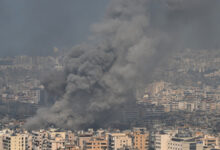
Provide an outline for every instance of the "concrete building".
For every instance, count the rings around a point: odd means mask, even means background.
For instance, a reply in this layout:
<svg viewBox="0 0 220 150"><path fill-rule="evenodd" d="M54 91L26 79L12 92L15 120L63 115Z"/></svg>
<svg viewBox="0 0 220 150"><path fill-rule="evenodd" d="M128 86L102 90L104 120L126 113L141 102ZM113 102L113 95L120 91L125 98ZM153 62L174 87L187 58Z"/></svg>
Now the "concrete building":
<svg viewBox="0 0 220 150"><path fill-rule="evenodd" d="M185 138L172 138L168 143L168 150L203 150L203 146L202 142L196 142L195 140L187 138L183 139Z"/></svg>
<svg viewBox="0 0 220 150"><path fill-rule="evenodd" d="M48 140L49 136L48 132L44 131L46 130L41 130L38 132L34 132L33 130L32 135L33 136L32 139L33 137L32 145L34 149L39 150L47 149L48 145Z"/></svg>
<svg viewBox="0 0 220 150"><path fill-rule="evenodd" d="M201 139L194 137L189 136L187 132L185 130L184 132L180 131L175 131L176 130L172 131L168 131L163 133L157 133L155 136L155 150L203 150L203 143Z"/></svg>
<svg viewBox="0 0 220 150"><path fill-rule="evenodd" d="M110 149L115 150L117 150L125 148L132 148L132 138L131 136L124 133L111 133L110 136Z"/></svg>
<svg viewBox="0 0 220 150"><path fill-rule="evenodd" d="M13 135L6 135L3 140L3 150L27 150L29 149L28 144L28 135L24 134L15 134Z"/></svg>
<svg viewBox="0 0 220 150"><path fill-rule="evenodd" d="M0 133L0 149L3 149L3 140L4 134L2 133Z"/></svg>
<svg viewBox="0 0 220 150"><path fill-rule="evenodd" d="M155 135L155 150L168 150L168 142L169 142L171 138L172 137L168 134L159 133Z"/></svg>
<svg viewBox="0 0 220 150"><path fill-rule="evenodd" d="M65 138L64 140L62 136L56 136L55 139L51 140L48 141L48 150L55 150L59 149L64 148L65 144Z"/></svg>
<svg viewBox="0 0 220 150"><path fill-rule="evenodd" d="M90 140L86 142L86 150L107 150L108 148L108 141L106 139L102 138L94 138L90 139Z"/></svg>
<svg viewBox="0 0 220 150"><path fill-rule="evenodd" d="M203 146L216 148L220 148L219 141L219 137L212 136L208 135L205 135L203 139Z"/></svg>
<svg viewBox="0 0 220 150"><path fill-rule="evenodd" d="M149 148L149 132L146 131L146 128L134 128L134 132L133 134L134 140L133 138L134 149L143 150L148 150Z"/></svg>
<svg viewBox="0 0 220 150"><path fill-rule="evenodd" d="M92 136L91 134L86 135L88 134L83 134L85 135L80 135L78 138L78 143L77 143L80 149L84 149L86 145L86 142L91 141L89 140L93 137Z"/></svg>

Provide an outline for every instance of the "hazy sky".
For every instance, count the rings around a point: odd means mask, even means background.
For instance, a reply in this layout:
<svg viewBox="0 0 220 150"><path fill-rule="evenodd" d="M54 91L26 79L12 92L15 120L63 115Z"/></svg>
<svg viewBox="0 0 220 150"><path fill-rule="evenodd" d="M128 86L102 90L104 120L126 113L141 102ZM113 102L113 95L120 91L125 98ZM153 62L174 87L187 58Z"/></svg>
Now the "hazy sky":
<svg viewBox="0 0 220 150"><path fill-rule="evenodd" d="M50 53L55 46L60 48L65 47L70 47L81 42L86 40L89 33L89 26L94 23L98 21L103 16L109 0L18 0L0 0L0 56L4 56L21 54L32 55L46 55Z"/></svg>

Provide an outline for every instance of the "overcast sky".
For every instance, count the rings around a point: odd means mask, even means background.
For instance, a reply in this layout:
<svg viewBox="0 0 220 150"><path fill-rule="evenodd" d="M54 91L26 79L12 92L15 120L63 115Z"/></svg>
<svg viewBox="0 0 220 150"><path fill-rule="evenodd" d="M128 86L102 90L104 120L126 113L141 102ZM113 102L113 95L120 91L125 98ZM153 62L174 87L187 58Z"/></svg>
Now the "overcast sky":
<svg viewBox="0 0 220 150"><path fill-rule="evenodd" d="M54 47L62 48L65 47L71 47L74 45L86 40L89 33L90 25L100 20L104 13L108 3L111 0L18 0L0 0L0 56L27 55L47 55L51 53Z"/></svg>

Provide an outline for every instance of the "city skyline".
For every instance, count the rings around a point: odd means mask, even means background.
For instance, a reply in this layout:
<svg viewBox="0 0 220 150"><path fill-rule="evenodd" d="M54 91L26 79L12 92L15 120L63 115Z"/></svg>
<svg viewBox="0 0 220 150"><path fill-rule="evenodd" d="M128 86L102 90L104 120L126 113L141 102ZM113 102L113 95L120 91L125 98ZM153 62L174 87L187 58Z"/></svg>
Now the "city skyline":
<svg viewBox="0 0 220 150"><path fill-rule="evenodd" d="M8 1L0 0L0 136L0 150L122 150L220 150L220 37L219 18L220 0L209 1L205 0L99 0L95 1L81 0L36 0Z"/></svg>

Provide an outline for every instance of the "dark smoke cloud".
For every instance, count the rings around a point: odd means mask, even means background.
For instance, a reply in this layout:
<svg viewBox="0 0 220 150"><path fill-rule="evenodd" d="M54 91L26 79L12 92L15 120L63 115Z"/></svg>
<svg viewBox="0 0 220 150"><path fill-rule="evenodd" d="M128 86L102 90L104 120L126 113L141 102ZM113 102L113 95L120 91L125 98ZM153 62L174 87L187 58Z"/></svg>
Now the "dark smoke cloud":
<svg viewBox="0 0 220 150"><path fill-rule="evenodd" d="M48 81L46 86L52 91L59 90L61 94L53 106L49 108L43 108L38 111L37 115L29 120L26 125L29 128L38 128L45 127L52 124L57 127L70 128L76 129L90 126L103 127L107 124L120 119L120 110L123 105L135 102L136 89L143 87L153 78L152 76L155 69L167 62L171 55L178 51L188 48L198 50L202 49L215 50L217 51L219 47L219 30L218 26L219 20L219 14L217 11L220 7L220 2L216 0L211 1L203 0L113 0L108 8L105 16L101 22L93 25L92 29L93 33L91 37L93 44L84 44L74 47L66 59L66 68L61 77L62 85L56 84L57 80L52 80Z"/></svg>
<svg viewBox="0 0 220 150"><path fill-rule="evenodd" d="M0 0L0 55L2 56L26 54L27 55L48 55L53 51L53 47L64 48L72 47L75 44L85 40L89 30L88 29L90 24L98 20L99 16L100 17L104 15L100 12L103 12L109 0L97 0L93 1L87 0L23 0L16 1L18 0Z"/></svg>

